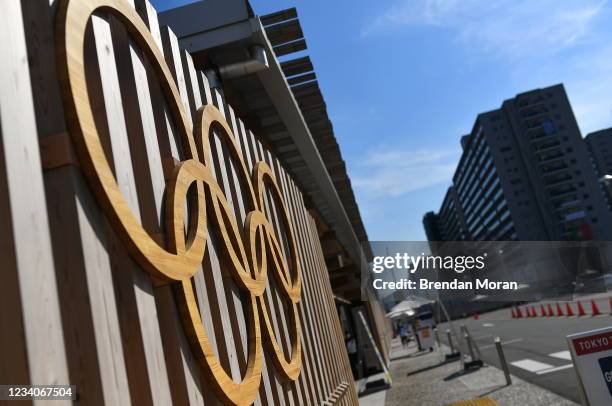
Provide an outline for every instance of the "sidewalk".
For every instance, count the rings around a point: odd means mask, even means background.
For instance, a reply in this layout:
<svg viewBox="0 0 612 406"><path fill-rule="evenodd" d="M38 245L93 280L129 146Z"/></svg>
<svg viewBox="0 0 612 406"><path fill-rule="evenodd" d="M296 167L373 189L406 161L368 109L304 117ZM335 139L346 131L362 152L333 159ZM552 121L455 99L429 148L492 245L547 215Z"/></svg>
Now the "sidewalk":
<svg viewBox="0 0 612 406"><path fill-rule="evenodd" d="M459 361L445 363L440 352L419 352L413 343L407 348L402 348L399 342L393 342L392 359L390 367L393 380L392 386L388 391L376 393L360 398L360 406L441 406L458 402L488 397L502 406L577 406L577 404L513 376L511 386L505 386L505 379L502 371L492 366L486 366L476 371L463 372Z"/></svg>

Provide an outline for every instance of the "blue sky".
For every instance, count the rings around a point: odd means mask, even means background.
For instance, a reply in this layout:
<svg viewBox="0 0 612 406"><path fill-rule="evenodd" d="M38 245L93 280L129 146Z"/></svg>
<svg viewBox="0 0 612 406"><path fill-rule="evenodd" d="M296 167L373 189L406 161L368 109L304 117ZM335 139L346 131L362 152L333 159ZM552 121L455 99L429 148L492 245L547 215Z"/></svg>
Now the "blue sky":
<svg viewBox="0 0 612 406"><path fill-rule="evenodd" d="M293 6L297 8L311 56L348 169L370 240L424 240L421 218L426 211L438 209L460 155L459 137L470 131L478 113L498 108L504 100L520 92L564 82L583 134L612 125L612 4L604 0L393 0L386 1L344 0L325 1L251 0L256 14L264 14ZM184 0L152 0L158 11L189 2Z"/></svg>

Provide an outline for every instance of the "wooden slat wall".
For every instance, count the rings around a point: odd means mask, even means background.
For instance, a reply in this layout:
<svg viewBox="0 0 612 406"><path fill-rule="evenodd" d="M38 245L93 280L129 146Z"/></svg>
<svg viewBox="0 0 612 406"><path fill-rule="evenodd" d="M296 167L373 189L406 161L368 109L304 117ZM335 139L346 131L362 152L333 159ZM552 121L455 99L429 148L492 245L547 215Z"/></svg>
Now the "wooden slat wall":
<svg viewBox="0 0 612 406"><path fill-rule="evenodd" d="M2 0L0 8L0 126L0 230L0 250L4 265L0 277L0 365L14 365L10 371L0 366L0 382L38 383L68 383L77 385L81 405L221 405L195 359L182 324L172 286L157 286L127 251L96 200L79 166L68 131L57 77L54 44L54 15L58 7L57 1ZM156 11L147 0L128 0L150 30L171 71L191 126L201 105L214 104L227 119L249 172L259 160L268 163L276 178L288 212L289 224L285 224L277 203L270 193L265 193L265 213L279 238L281 252L289 257L286 229L294 234L302 275L302 296L299 305L300 338L302 345L302 369L297 381L285 382L276 370L269 355L265 354L257 405L279 405L358 404L317 230L301 191L277 157L245 125L217 91L210 88L203 73L195 69L190 55L180 48L172 30L158 25ZM172 115L149 62L119 21L101 12L92 17L85 52L88 71L87 79L97 124L121 192L147 232L161 245L165 245L163 203L166 184L175 162L184 158ZM219 237L210 232L205 259L193 280L204 326L225 370L238 382L246 371L248 347L245 295L224 268ZM240 226L246 217L244 181L222 138L212 137L213 164L209 164ZM290 357L290 316L273 277L269 277L265 297L279 346Z"/></svg>

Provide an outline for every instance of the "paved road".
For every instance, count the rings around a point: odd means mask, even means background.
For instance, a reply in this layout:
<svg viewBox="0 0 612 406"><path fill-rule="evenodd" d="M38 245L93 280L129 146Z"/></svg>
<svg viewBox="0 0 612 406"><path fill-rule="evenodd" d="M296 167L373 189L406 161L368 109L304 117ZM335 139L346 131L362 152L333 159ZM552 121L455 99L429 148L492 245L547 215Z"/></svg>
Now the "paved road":
<svg viewBox="0 0 612 406"><path fill-rule="evenodd" d="M512 374L576 402L580 402L575 372L571 362L565 337L569 334L612 326L612 316L557 318L531 318L509 319L510 309L502 309L482 316L477 320L470 319L454 321L453 325L458 331L460 324L465 324L480 347L485 362L500 367L500 363L494 344L494 337L499 336L504 344L503 348ZM447 324L440 324L437 329L442 333L448 328ZM446 343L446 334L441 334L442 341ZM602 304L601 308L607 310L607 305Z"/></svg>

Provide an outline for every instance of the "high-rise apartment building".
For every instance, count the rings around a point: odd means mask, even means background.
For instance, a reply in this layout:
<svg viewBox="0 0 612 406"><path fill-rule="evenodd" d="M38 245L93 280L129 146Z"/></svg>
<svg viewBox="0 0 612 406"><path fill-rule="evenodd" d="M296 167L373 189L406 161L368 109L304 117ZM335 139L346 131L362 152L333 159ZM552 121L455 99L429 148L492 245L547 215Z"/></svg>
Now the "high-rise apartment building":
<svg viewBox="0 0 612 406"><path fill-rule="evenodd" d="M453 182L436 217L438 230L444 240L462 239L473 240L521 240L525 241L552 240L610 239L612 232L612 217L601 192L586 144L582 138L563 85L557 85L523 93L503 102L501 108L478 115L471 133L461 138L463 152L453 178Z"/></svg>
<svg viewBox="0 0 612 406"><path fill-rule="evenodd" d="M592 160L597 172L598 177L600 178L606 175L612 175L612 127L594 132L588 134L585 138L586 143L591 155Z"/></svg>
<svg viewBox="0 0 612 406"><path fill-rule="evenodd" d="M612 210L612 128L601 130L588 134L585 138L587 146L591 155L592 162L596 171L600 186L605 198L609 209Z"/></svg>

